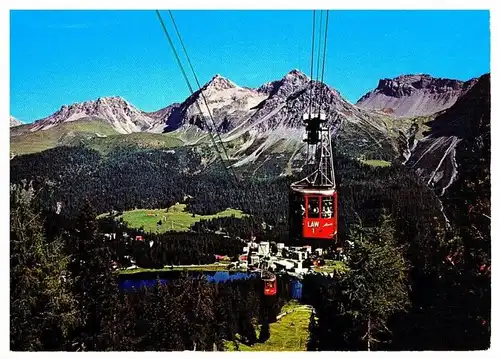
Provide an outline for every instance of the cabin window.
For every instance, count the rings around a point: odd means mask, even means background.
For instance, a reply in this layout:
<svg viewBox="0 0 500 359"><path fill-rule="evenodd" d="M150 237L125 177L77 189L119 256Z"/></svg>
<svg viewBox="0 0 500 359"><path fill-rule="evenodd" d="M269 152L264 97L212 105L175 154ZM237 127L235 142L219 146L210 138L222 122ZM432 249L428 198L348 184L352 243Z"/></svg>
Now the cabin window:
<svg viewBox="0 0 500 359"><path fill-rule="evenodd" d="M308 212L307 214L308 218L319 218L319 197L308 197Z"/></svg>
<svg viewBox="0 0 500 359"><path fill-rule="evenodd" d="M306 207L305 198L303 196L299 196L296 198L298 198L297 202L299 203L299 211L300 217L305 217L305 205Z"/></svg>
<svg viewBox="0 0 500 359"><path fill-rule="evenodd" d="M333 198L331 197L323 197L322 200L322 208L321 215L322 213L322 218L332 218L334 215L333 202Z"/></svg>

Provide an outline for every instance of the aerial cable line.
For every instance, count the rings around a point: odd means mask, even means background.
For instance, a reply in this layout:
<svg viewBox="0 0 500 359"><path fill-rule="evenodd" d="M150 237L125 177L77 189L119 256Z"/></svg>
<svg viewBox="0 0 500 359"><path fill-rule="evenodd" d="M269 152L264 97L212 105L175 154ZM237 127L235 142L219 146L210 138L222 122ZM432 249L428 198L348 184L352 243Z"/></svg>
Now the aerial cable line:
<svg viewBox="0 0 500 359"><path fill-rule="evenodd" d="M325 84L324 83L324 78L325 66L326 54L327 42L328 26L329 14L329 10L326 10L325 30L324 41L323 57L321 75L321 83ZM320 111L322 106L323 101L320 101Z"/></svg>
<svg viewBox="0 0 500 359"><path fill-rule="evenodd" d="M326 10L325 22L323 19L323 14L324 10L321 10L320 16L319 33L318 45L317 54L316 77L316 81L315 85L317 86L324 81L324 77L326 54L327 39L328 27L328 22L329 10ZM318 104L320 112L322 107L324 91L320 91L320 93L314 92L315 99L318 95L319 97ZM321 69L320 66L321 57L323 57L322 62ZM325 24L324 31L324 38L323 35L323 24Z"/></svg>
<svg viewBox="0 0 500 359"><path fill-rule="evenodd" d="M194 91L188 78L171 37L165 25L159 10L156 10L156 13L164 32L174 54L180 69L191 93L193 96ZM232 174L237 182L237 185L239 185L239 180L235 173L226 166L223 159L219 149L218 148L215 140L212 133L211 127L207 123L207 129L208 127L210 137L218 154L223 166L228 173ZM203 114L200 106L197 100L195 102L203 120ZM255 225L254 219L252 213L251 213L250 219L254 227ZM205 100L210 116L211 114L210 110L206 101ZM200 90L199 90L203 97L204 97L200 87ZM250 211L252 211L250 204ZM185 48L183 45L184 50L185 52ZM178 34L179 38L181 36ZM224 148L222 142L221 144ZM187 51L186 54L187 57Z"/></svg>
<svg viewBox="0 0 500 359"><path fill-rule="evenodd" d="M156 12L162 27L171 47L180 69L182 73L188 87L192 96L195 92L193 89L185 71L174 44L166 27L160 13L157 9ZM216 150L219 155L222 162L224 164L224 161L217 146L211 130L210 125L206 124L209 130L209 134L212 141ZM198 110L203 117L201 108L198 102L199 101L195 101ZM230 172L225 165L224 168Z"/></svg>
<svg viewBox="0 0 500 359"><path fill-rule="evenodd" d="M323 10L320 10L320 15L319 30L318 47L317 52L316 79L316 85L320 78L320 67L321 51L322 35L323 15Z"/></svg>
<svg viewBox="0 0 500 359"><path fill-rule="evenodd" d="M229 162L229 156L220 136L219 132L216 129L216 125L206 98L202 90L202 87L199 81L185 46L172 13L171 10L168 10L171 19L175 29L178 38L184 53L187 59L190 68L204 102L206 107L214 128L219 141L222 147L227 160ZM235 174L233 170L233 174L235 177L237 181L238 179Z"/></svg>
<svg viewBox="0 0 500 359"><path fill-rule="evenodd" d="M318 41L317 57L316 74L316 81L314 84L314 98L317 102L317 111L321 111L322 94L321 87L319 85L320 75L320 65L322 45L322 39L323 17L323 10L320 10L320 18L318 34L319 34ZM317 90L318 85L320 88L319 94Z"/></svg>
<svg viewBox="0 0 500 359"><path fill-rule="evenodd" d="M194 92L192 88L189 80L185 71L184 70L182 63L178 55L174 45L166 27L160 14L158 10L156 10L156 13L158 17L164 32L171 47L180 69L191 93L193 93Z"/></svg>
<svg viewBox="0 0 500 359"><path fill-rule="evenodd" d="M202 90L202 87L199 81L186 48L183 41L171 10L168 10L169 14L178 38L189 65L190 68L197 85L200 93L203 99L208 112L210 118L213 124L213 128L216 134L228 161L229 161L229 156L219 133L216 128L215 122L207 100ZM232 173L236 181L237 186L241 187L241 183L238 177L230 165L229 169ZM257 195L258 201L262 210L264 207L260 195ZM250 190L251 189L251 183L250 185Z"/></svg>
<svg viewBox="0 0 500 359"><path fill-rule="evenodd" d="M323 52L323 56L321 74L321 83L324 83L324 77L326 60L327 38L328 33L329 17L329 10L326 10L326 18L325 23L324 40L323 45L324 47ZM368 136L373 140L374 144L382 148L381 142L385 140L390 139L390 138L389 134L380 140L376 140L367 132ZM320 108L322 107L323 103L321 100L320 104ZM358 125L356 126L359 126L361 130L365 130ZM338 133L336 133L337 137ZM326 87L325 90L326 92Z"/></svg>
<svg viewBox="0 0 500 359"><path fill-rule="evenodd" d="M175 21L174 16L171 10L168 10L168 12L178 38L185 56L188 62L190 68L206 107L209 115L214 127L213 127L221 145L225 155L226 155L227 161L229 161L229 156L223 142L221 137L215 125L215 121L213 117L205 95L201 89L202 87L199 81L195 70L183 41L178 27ZM241 182L236 174L232 168L233 167L229 167L235 179L238 186L241 187ZM258 191L256 191L260 207L263 209L264 207L261 196L260 196ZM250 182L250 189L253 189Z"/></svg>
<svg viewBox="0 0 500 359"><path fill-rule="evenodd" d="M328 25L329 19L329 10L326 10L325 32L324 41L323 59L322 66L321 82L323 82L324 78L325 66L326 53L327 43Z"/></svg>
<svg viewBox="0 0 500 359"><path fill-rule="evenodd" d="M313 94L313 88L314 66L314 60L315 38L315 28L316 16L316 12L317 11L313 10L312 23L312 32L311 51L310 72L309 95L309 118L312 118ZM309 146L307 146L306 145L307 149L306 164L309 160Z"/></svg>
<svg viewBox="0 0 500 359"><path fill-rule="evenodd" d="M313 96L312 88L313 84L314 66L314 55L315 35L315 23L316 15L315 10L313 10L312 27L312 41L311 58L310 79L310 86L309 107L309 117L311 117L312 109L312 94Z"/></svg>
<svg viewBox="0 0 500 359"><path fill-rule="evenodd" d="M160 12L156 9L156 13L166 36L173 51L178 64L181 71L189 89L192 95L195 93L188 78L178 54L174 44L166 27L161 16ZM225 166L224 161L220 152L217 146L216 147L216 142L213 136L210 126L207 124L209 130L209 134L212 141L217 152L224 167L228 173L233 175L237 179L236 175L230 170ZM197 106L198 110L203 118L203 113L199 104L196 100L195 102Z"/></svg>

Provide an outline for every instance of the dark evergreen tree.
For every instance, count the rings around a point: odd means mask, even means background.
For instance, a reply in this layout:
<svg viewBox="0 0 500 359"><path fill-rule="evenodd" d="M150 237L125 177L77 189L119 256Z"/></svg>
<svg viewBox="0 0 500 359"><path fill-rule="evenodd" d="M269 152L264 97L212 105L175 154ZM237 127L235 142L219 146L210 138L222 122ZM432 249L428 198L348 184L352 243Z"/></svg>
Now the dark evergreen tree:
<svg viewBox="0 0 500 359"><path fill-rule="evenodd" d="M409 267L404 258L403 248L396 245L394 223L388 216L383 215L379 226L372 228L354 227L349 237L354 243L353 248L347 251L349 270L342 280L342 294L345 299L345 314L352 317L355 323L365 328L361 340L366 343L366 349L371 350L374 343L379 343L378 334L390 332L387 326L388 320L392 314L406 310L409 304L408 287L407 279Z"/></svg>
<svg viewBox="0 0 500 359"><path fill-rule="evenodd" d="M119 343L119 335L120 329L118 306L118 290L115 276L112 269L112 257L104 236L100 235L97 230L96 214L87 202L76 221L74 233L69 236L69 247L72 252L71 272L75 280L73 290L74 296L79 299L78 316L78 325L75 329L72 346L74 350L96 351L107 350L113 350Z"/></svg>
<svg viewBox="0 0 500 359"><path fill-rule="evenodd" d="M72 279L67 271L68 259L63 250L63 243L59 237L49 242L45 235L43 221L33 204L34 191L31 187L26 190L17 187L11 188L10 249L10 340L11 350L19 351L48 350L60 350L64 348L69 333L75 322L76 315L75 311L76 301L70 290Z"/></svg>

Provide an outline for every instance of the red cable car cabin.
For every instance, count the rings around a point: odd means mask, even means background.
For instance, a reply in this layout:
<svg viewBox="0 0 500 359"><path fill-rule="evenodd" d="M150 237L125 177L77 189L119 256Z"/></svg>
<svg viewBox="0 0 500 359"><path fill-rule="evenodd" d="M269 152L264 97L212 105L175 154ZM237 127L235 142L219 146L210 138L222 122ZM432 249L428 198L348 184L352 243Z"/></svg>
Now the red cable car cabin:
<svg viewBox="0 0 500 359"><path fill-rule="evenodd" d="M277 291L276 286L276 281L274 280L265 280L264 283L264 295L269 296L271 296L276 295Z"/></svg>
<svg viewBox="0 0 500 359"><path fill-rule="evenodd" d="M276 276L270 272L264 271L262 274L262 279L264 283L264 295L268 296L272 296L276 295L277 291L277 287Z"/></svg>
<svg viewBox="0 0 500 359"><path fill-rule="evenodd" d="M291 208L291 235L297 239L326 240L335 240L337 233L337 193L334 188L302 187L293 187L290 200Z"/></svg>

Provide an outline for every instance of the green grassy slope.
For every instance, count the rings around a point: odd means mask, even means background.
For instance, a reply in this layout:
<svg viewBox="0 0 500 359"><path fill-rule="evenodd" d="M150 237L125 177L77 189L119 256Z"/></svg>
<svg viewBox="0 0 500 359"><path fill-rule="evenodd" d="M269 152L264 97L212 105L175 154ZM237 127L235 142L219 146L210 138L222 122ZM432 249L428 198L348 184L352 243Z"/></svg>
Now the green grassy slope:
<svg viewBox="0 0 500 359"><path fill-rule="evenodd" d="M116 135L117 133L112 126L104 122L97 120L83 120L79 120L65 123L43 131L29 132L29 126L22 126L11 129L10 146L10 152L18 155L39 152L62 145L73 145L77 144L82 140L86 140L100 136L105 136Z"/></svg>
<svg viewBox="0 0 500 359"><path fill-rule="evenodd" d="M67 122L43 131L29 132L30 126L21 126L11 129L10 144L10 150L11 154L20 155L31 153L39 152L59 146L67 146L84 145L105 154L110 152L119 148L138 149L146 148L157 149L163 149L183 146L184 142L179 134L175 133L157 133L139 132L128 134L119 134L111 125L99 120L94 120L82 119L77 121Z"/></svg>
<svg viewBox="0 0 500 359"><path fill-rule="evenodd" d="M186 211L186 204L176 204L167 209L138 209L124 212L121 217L126 224L132 228L139 228L142 226L146 232L161 233L169 231L188 231L193 224L203 219L210 219L218 217L227 217L234 216L238 218L245 216L240 210L228 209L213 215L194 215ZM160 220L162 221L162 225L156 225Z"/></svg>
<svg viewBox="0 0 500 359"><path fill-rule="evenodd" d="M373 160L375 159L363 160L362 158L361 162L367 165L375 167L384 167L391 166L391 162L383 160Z"/></svg>
<svg viewBox="0 0 500 359"><path fill-rule="evenodd" d="M65 145L71 146L78 145L84 145L105 154L119 148L140 149L144 148L159 149L164 149L183 146L184 142L177 133L171 133L163 134L142 132L129 134L119 134L111 125L99 120L94 120L83 119L75 121L64 123L52 128L43 131L29 132L29 126L20 126L11 130L10 142L11 146L10 153L18 155L40 152L55 147Z"/></svg>
<svg viewBox="0 0 500 359"><path fill-rule="evenodd" d="M270 338L264 343L258 343L252 346L248 346L242 343L238 342L240 351L307 351L307 343L309 336L309 325L312 308L306 305L302 305L296 301L292 300L283 306L281 313L289 313L282 317L275 323L270 324ZM226 351L237 351L236 346L234 342L226 342Z"/></svg>

